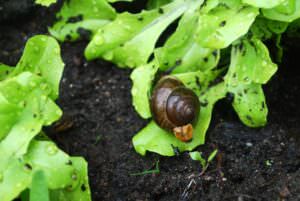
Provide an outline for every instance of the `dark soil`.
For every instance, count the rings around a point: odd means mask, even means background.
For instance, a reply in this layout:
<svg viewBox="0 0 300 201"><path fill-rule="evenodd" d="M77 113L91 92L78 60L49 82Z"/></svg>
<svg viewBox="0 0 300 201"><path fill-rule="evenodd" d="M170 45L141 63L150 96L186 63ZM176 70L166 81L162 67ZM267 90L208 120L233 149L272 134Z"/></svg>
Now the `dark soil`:
<svg viewBox="0 0 300 201"><path fill-rule="evenodd" d="M62 133L51 133L51 137L63 150L72 155L80 155L85 157L89 164L89 177L94 201L119 200L159 200L172 201L176 200L231 201L275 201L279 200L300 201L300 114L300 84L300 77L298 57L299 48L290 47L285 52L283 62L278 73L265 88L270 113L268 125L260 129L251 129L242 125L230 107L229 99L218 103L214 112L214 117L207 136L207 145L197 148L207 154L217 147L220 152L204 174L200 176L201 168L198 162L192 161L187 152L173 158L161 157L155 154L149 154L145 157L140 156L134 151L131 141L133 135L147 123L136 114L131 104L129 70L122 70L107 62L101 61L86 62L83 56L83 50L87 43L81 42L61 44L63 60L67 64L61 84L61 92L58 103L64 111L66 115L70 116L74 124L71 129ZM47 27L53 22L56 6L49 9L28 6L19 17L17 12L14 16L14 21L10 19L0 22L0 61L7 64L15 65L19 59L27 39L36 34L47 33ZM158 161L160 173L135 176L131 174L154 168Z"/></svg>

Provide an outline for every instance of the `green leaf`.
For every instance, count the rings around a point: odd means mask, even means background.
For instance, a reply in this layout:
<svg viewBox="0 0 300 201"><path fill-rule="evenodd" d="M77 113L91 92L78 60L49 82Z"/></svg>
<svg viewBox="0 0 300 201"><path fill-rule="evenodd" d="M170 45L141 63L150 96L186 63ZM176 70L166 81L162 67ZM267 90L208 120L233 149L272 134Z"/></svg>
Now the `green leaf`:
<svg viewBox="0 0 300 201"><path fill-rule="evenodd" d="M291 22L299 18L300 18L300 0L287 0L285 4L282 4L274 8L270 9L263 9L262 12L265 17L269 19L274 20L286 22Z"/></svg>
<svg viewBox="0 0 300 201"><path fill-rule="evenodd" d="M196 147L204 143L205 139L205 134L208 128L211 118L212 111L214 103L221 98L225 97L225 87L223 83L222 83L210 88L205 94L200 97L200 100L204 101L204 106L202 103L198 120L194 128L194 135L192 141L186 143L179 140L172 134L162 129L153 121L152 121L144 128L137 134L133 138L133 144L136 151L137 152L142 155L145 155L147 150L148 151L154 152L164 156L171 156L175 155L174 148L178 148L180 152L193 150Z"/></svg>
<svg viewBox="0 0 300 201"><path fill-rule="evenodd" d="M277 66L271 60L267 49L261 41L253 38L254 39L245 39L236 44L232 48L231 63L227 74L225 80L228 92L233 93L234 97L233 106L242 122L248 126L253 127L257 127L265 125L267 121L267 116L268 110L266 106L265 97L261 85L266 83L273 75L277 71Z"/></svg>
<svg viewBox="0 0 300 201"><path fill-rule="evenodd" d="M27 153L21 157L14 157L9 161L9 165L5 168L1 163L0 168L0 172L2 175L2 181L0 184L0 193L2 196L2 201L9 201L18 196L18 194L31 185L33 175L35 171L41 170L44 172L46 179L48 188L50 189L67 188L71 191L81 187L78 186L80 180L77 178L84 177L72 163L70 163L70 157L56 147L54 143L46 141L37 141L33 140L31 143Z"/></svg>
<svg viewBox="0 0 300 201"><path fill-rule="evenodd" d="M11 69L9 74L4 80L0 82L0 125L4 125L0 132L0 140L4 138L0 143L0 151L3 155L3 165L7 162L12 155L21 155L25 153L28 145L33 137L39 133L43 125L49 125L60 117L61 111L53 101L58 95L59 82L61 77L64 65L59 54L59 47L57 43L53 38L45 36L35 36L27 42L23 55L17 67ZM1 69L8 69L6 67L1 66Z"/></svg>
<svg viewBox="0 0 300 201"><path fill-rule="evenodd" d="M264 41L264 40L271 39L274 35L278 35L283 33L286 31L289 24L285 22L270 20L260 16L261 17L256 18L255 22L254 23L251 27L251 32L255 37Z"/></svg>
<svg viewBox="0 0 300 201"><path fill-rule="evenodd" d="M267 23L266 23L268 27L273 33L277 34L281 34L285 32L286 31L289 24L289 23L278 21L271 20L267 20Z"/></svg>
<svg viewBox="0 0 300 201"><path fill-rule="evenodd" d="M218 50L207 48L203 48L196 42L195 37L195 26L196 28L199 16L199 11L198 9L199 5L195 5L188 9L185 13L180 20L177 28L174 34L171 35L163 47L159 48L155 51L155 57L159 64L160 70L166 70L170 68L174 68L173 73L178 73L191 72L201 70L203 71L208 70L216 66L219 60L220 55Z"/></svg>
<svg viewBox="0 0 300 201"><path fill-rule="evenodd" d="M107 0L108 2L113 3L122 1L127 2L132 2L134 0Z"/></svg>
<svg viewBox="0 0 300 201"><path fill-rule="evenodd" d="M35 74L44 78L47 84L48 85L41 86L41 88L46 87L51 87L52 90L50 96L52 99L56 99L58 97L59 89L59 85L63 70L64 64L61 58L60 53L60 49L59 45L55 39L51 37L43 35L38 35L29 39L26 45L22 56L15 69L9 76L11 78L23 72L30 72Z"/></svg>
<svg viewBox="0 0 300 201"><path fill-rule="evenodd" d="M223 69L219 69L221 70L217 70L206 72L199 71L195 72L191 72L176 74L171 74L181 80L184 84L187 87L193 90L198 96L202 95L207 92L207 91L209 87L213 82L223 71ZM203 99L200 99L200 101L203 101Z"/></svg>
<svg viewBox="0 0 300 201"><path fill-rule="evenodd" d="M151 91L153 81L156 73L158 69L157 65L153 62L146 65L136 68L132 73L130 77L131 77L133 83L131 91L132 97L133 106L134 106L136 111L138 112L141 117L146 119L151 117L151 114L149 102L149 95Z"/></svg>
<svg viewBox="0 0 300 201"><path fill-rule="evenodd" d="M273 34L271 30L268 28L267 23L267 19L263 17L259 16L260 17L257 17L255 21L252 25L250 29L251 34L252 34L257 38L261 39L262 40L266 40L272 38Z"/></svg>
<svg viewBox="0 0 300 201"><path fill-rule="evenodd" d="M199 161L202 167L202 173L205 172L209 165L209 164L215 157L218 152L217 148L216 150L215 150L211 153L210 154L207 160L206 159L202 157L202 152L195 151L193 152L189 152L189 154L193 161L194 160Z"/></svg>
<svg viewBox="0 0 300 201"><path fill-rule="evenodd" d="M49 194L47 184L47 182L43 171L37 170L33 175L33 176L30 193L30 201L49 201Z"/></svg>
<svg viewBox="0 0 300 201"><path fill-rule="evenodd" d="M58 0L35 0L35 3L38 4L45 6L49 6L57 1Z"/></svg>
<svg viewBox="0 0 300 201"><path fill-rule="evenodd" d="M65 2L59 13L57 13L57 17L58 21L50 28L49 27L49 32L60 41L70 40L72 41L77 40L80 36L80 31L83 31L92 35L100 28L114 19L116 16L115 10L108 4L106 0L70 0Z"/></svg>
<svg viewBox="0 0 300 201"><path fill-rule="evenodd" d="M270 57L267 47L258 39L252 38L254 39L245 39L238 43L233 46L231 56L231 61L230 65L229 70L226 77L227 84L233 86L237 86L240 84L248 84L252 83L265 84L274 75L277 70L277 65L273 63Z"/></svg>
<svg viewBox="0 0 300 201"><path fill-rule="evenodd" d="M24 190L22 193L21 193L19 197L21 201L29 201L29 196L30 196L29 192L30 194L29 189Z"/></svg>
<svg viewBox="0 0 300 201"><path fill-rule="evenodd" d="M262 8L272 8L277 6L281 4L285 4L289 1L287 0L242 0L244 4L245 3L251 5L255 7Z"/></svg>
<svg viewBox="0 0 300 201"><path fill-rule="evenodd" d="M117 16L116 20L102 28L100 28L87 47L85 53L87 59L103 58L115 63L120 67L135 67L146 64L150 56L153 52L156 43L159 37L166 28L186 11L191 3L191 0L185 1L181 0L177 0L158 9L147 11L143 11L138 14L123 13ZM195 2L202 1L202 0L198 0Z"/></svg>
<svg viewBox="0 0 300 201"><path fill-rule="evenodd" d="M90 201L91 199L91 194L89 186L88 177L88 172L87 163L83 158L79 157L72 157L71 160L74 167L76 167L77 173L78 171L77 178L79 181L76 186L76 187L71 190L68 188L50 191L50 194L51 200L56 201L77 201L75 200L82 201Z"/></svg>
<svg viewBox="0 0 300 201"><path fill-rule="evenodd" d="M206 167L207 163L206 158L205 160L202 156L202 153L198 151L193 151L195 152L190 152L189 154L193 161L194 160L199 161L203 169Z"/></svg>
<svg viewBox="0 0 300 201"><path fill-rule="evenodd" d="M71 200L75 201L83 200L90 201L90 192L88 184L86 162L82 159L74 159L74 163L71 158L61 151L52 142L44 141L37 141L33 139L41 132L43 126L49 125L61 117L62 112L53 100L58 97L58 88L64 64L61 59L59 47L57 43L53 38L45 36L37 36L32 38L27 43L22 58L15 68L4 65L0 65L1 78L0 83L0 124L2 128L0 131L0 189L1 201L10 201L16 198L21 194L24 201L28 200L27 189L32 188L30 200L47 200L45 191L48 188L54 190L68 191L68 194L60 196L64 199L71 196ZM39 173L40 169L45 175L45 181ZM40 193L46 196L42 197ZM84 185L84 193L82 185Z"/></svg>
<svg viewBox="0 0 300 201"><path fill-rule="evenodd" d="M234 93L234 99L233 104L232 104L239 117L243 123L250 127L258 127L263 126L266 124L268 111L263 90L260 84L256 84L255 83L247 85L239 84L239 86L235 88L227 89L231 92Z"/></svg>
<svg viewBox="0 0 300 201"><path fill-rule="evenodd" d="M257 8L250 6L246 6L241 4L239 0L230 0L224 1L214 8L208 11L207 13L201 12L198 23L197 31L197 35L196 35L198 43L203 47L212 48L218 49L227 47L234 41L247 33L251 25L254 21L256 17L259 13Z"/></svg>
<svg viewBox="0 0 300 201"><path fill-rule="evenodd" d="M0 140L7 136L0 144L0 150L6 146L9 155L15 147L16 152L22 151L21 146L25 149L31 138L35 136L39 132L42 125L49 125L60 117L61 111L48 96L52 92L43 79L30 73L23 73L15 77L7 79L4 81L0 82L0 125L4 125L0 132ZM21 137L19 133L23 133L23 138L21 134ZM3 157L7 157L6 153ZM20 141L20 144L16 143Z"/></svg>
<svg viewBox="0 0 300 201"><path fill-rule="evenodd" d="M13 67L3 64L0 63L0 81L1 81L8 77L8 76L14 69Z"/></svg>
<svg viewBox="0 0 300 201"><path fill-rule="evenodd" d="M207 161L209 164L216 156L218 152L218 151L216 148L212 153L211 152L208 158Z"/></svg>
<svg viewBox="0 0 300 201"><path fill-rule="evenodd" d="M149 10L153 9L158 8L171 2L173 0L148 0L147 5L148 6L146 6L148 10Z"/></svg>

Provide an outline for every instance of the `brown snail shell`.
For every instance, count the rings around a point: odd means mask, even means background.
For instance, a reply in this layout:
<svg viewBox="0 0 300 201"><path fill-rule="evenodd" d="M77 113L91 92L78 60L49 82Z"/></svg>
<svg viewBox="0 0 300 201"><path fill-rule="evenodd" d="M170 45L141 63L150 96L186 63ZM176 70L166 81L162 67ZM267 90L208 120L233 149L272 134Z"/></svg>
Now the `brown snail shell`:
<svg viewBox="0 0 300 201"><path fill-rule="evenodd" d="M200 103L198 98L196 94L190 89L184 86L184 84L174 76L163 76L154 87L150 102L151 111L154 119L157 124L162 128L168 131L173 132L176 137L182 141L188 141L192 139L193 133L193 124L197 120L200 108Z"/></svg>

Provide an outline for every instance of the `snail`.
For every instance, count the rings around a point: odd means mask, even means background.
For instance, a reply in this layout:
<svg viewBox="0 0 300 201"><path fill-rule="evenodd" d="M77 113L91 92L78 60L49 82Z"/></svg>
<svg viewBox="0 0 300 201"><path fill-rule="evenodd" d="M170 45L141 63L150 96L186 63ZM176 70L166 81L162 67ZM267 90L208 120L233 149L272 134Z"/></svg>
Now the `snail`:
<svg viewBox="0 0 300 201"><path fill-rule="evenodd" d="M156 123L162 128L174 134L176 138L182 141L186 142L191 140L193 136L193 125L197 120L200 109L200 103L198 98L196 94L190 89L184 86L184 84L174 76L163 76L157 83L154 88L150 101L150 105L153 118Z"/></svg>

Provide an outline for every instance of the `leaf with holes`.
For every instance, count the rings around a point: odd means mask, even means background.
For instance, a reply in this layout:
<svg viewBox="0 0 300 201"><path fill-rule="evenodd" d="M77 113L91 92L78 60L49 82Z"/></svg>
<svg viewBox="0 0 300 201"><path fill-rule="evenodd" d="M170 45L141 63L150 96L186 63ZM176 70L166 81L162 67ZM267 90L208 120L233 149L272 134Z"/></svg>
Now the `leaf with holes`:
<svg viewBox="0 0 300 201"><path fill-rule="evenodd" d="M65 1L60 11L56 15L58 20L53 26L49 28L49 32L60 41L70 40L72 41L77 40L80 36L85 37L91 37L100 28L111 21L115 19L116 15L114 8L109 5L106 0L72 0L68 1Z"/></svg>

